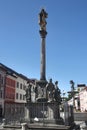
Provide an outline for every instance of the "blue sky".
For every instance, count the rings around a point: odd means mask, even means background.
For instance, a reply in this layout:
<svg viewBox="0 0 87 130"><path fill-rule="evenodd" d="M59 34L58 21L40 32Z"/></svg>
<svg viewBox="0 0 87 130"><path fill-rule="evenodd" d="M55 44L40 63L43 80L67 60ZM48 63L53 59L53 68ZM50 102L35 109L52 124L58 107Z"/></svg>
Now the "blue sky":
<svg viewBox="0 0 87 130"><path fill-rule="evenodd" d="M24 74L30 78L35 78L39 79L40 77L40 51L41 39L39 34L38 15L38 14L43 7L45 8L48 14L47 23L47 31L48 33L46 39L46 77L48 81L50 77L53 79L53 82L57 80L59 81L59 88L66 91L70 90L70 86L69 82L70 80L74 80L75 84L75 86L80 83L84 83L87 84L87 29L87 0L0 0L0 62L20 73Z"/></svg>

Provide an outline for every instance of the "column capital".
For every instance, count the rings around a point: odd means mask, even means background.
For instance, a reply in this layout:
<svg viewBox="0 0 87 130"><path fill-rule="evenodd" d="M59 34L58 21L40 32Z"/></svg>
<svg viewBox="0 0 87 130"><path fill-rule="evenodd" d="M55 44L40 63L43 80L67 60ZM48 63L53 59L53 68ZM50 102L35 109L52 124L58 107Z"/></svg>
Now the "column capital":
<svg viewBox="0 0 87 130"><path fill-rule="evenodd" d="M39 30L39 31L41 38L45 38L47 34L47 31L43 30Z"/></svg>

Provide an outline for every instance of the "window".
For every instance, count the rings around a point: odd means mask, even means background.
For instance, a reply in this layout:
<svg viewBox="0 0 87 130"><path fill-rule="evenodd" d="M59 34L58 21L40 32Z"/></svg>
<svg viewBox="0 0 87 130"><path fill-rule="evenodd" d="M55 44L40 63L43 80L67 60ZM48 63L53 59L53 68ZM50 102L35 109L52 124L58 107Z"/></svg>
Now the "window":
<svg viewBox="0 0 87 130"><path fill-rule="evenodd" d="M20 89L22 89L22 82L20 85Z"/></svg>
<svg viewBox="0 0 87 130"><path fill-rule="evenodd" d="M3 84L4 84L4 77L2 77L1 73L0 76L0 83Z"/></svg>
<svg viewBox="0 0 87 130"><path fill-rule="evenodd" d="M17 88L19 88L19 82L17 82Z"/></svg>
<svg viewBox="0 0 87 130"><path fill-rule="evenodd" d="M4 84L4 77L2 77L1 80L1 84Z"/></svg>
<svg viewBox="0 0 87 130"><path fill-rule="evenodd" d="M1 82L1 73L0 75L0 84Z"/></svg>
<svg viewBox="0 0 87 130"><path fill-rule="evenodd" d="M2 91L0 91L0 98L2 98Z"/></svg>
<svg viewBox="0 0 87 130"><path fill-rule="evenodd" d="M25 95L23 95L23 100L25 100Z"/></svg>
<svg viewBox="0 0 87 130"><path fill-rule="evenodd" d="M27 86L23 85L23 90L26 90L26 87Z"/></svg>
<svg viewBox="0 0 87 130"><path fill-rule="evenodd" d="M22 94L20 94L20 100L22 100Z"/></svg>
<svg viewBox="0 0 87 130"><path fill-rule="evenodd" d="M18 99L18 93L16 93L16 99Z"/></svg>

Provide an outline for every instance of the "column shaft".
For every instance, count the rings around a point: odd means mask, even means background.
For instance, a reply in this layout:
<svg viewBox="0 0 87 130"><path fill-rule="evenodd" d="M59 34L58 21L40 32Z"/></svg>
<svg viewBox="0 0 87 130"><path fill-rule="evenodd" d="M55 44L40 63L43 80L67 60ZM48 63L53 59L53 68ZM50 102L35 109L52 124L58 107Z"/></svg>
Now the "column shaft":
<svg viewBox="0 0 87 130"><path fill-rule="evenodd" d="M45 74L46 68L46 59L44 58L46 58L45 45L45 38L41 38L41 66L40 70L41 68L40 72L40 74L41 72L40 77L41 75L40 80L46 80Z"/></svg>

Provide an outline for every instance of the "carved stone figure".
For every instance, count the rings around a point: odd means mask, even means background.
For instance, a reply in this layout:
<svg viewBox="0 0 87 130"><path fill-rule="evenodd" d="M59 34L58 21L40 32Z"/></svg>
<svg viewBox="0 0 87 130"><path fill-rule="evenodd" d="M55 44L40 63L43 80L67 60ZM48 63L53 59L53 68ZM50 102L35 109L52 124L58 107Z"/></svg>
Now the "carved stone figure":
<svg viewBox="0 0 87 130"><path fill-rule="evenodd" d="M56 81L55 84L55 89L59 88L58 87L58 81Z"/></svg>
<svg viewBox="0 0 87 130"><path fill-rule="evenodd" d="M45 11L46 10L42 9L39 15L39 20L40 30L42 30L46 31L46 23L47 25L46 19L48 15Z"/></svg>
<svg viewBox="0 0 87 130"><path fill-rule="evenodd" d="M28 84L26 91L26 96L25 94L27 102L30 101L31 101L31 88L32 86L29 82L29 86Z"/></svg>
<svg viewBox="0 0 87 130"><path fill-rule="evenodd" d="M58 104L61 104L62 99L61 98L61 94L60 96L61 93L59 88L58 87L58 81L56 81L55 84L55 92L54 97L56 102L57 100Z"/></svg>
<svg viewBox="0 0 87 130"><path fill-rule="evenodd" d="M54 100L54 96L55 90L54 84L52 83L52 79L50 79L48 84L46 85L47 93L47 97L49 102Z"/></svg>
<svg viewBox="0 0 87 130"><path fill-rule="evenodd" d="M71 87L71 91L74 91L75 87L74 89L74 84L73 80L70 80Z"/></svg>

